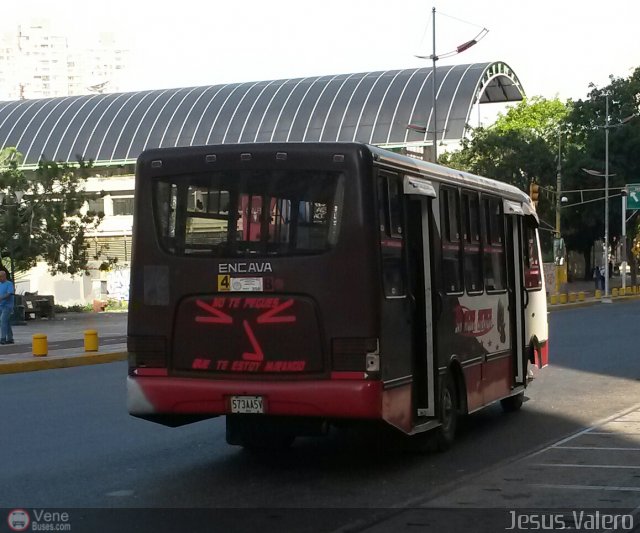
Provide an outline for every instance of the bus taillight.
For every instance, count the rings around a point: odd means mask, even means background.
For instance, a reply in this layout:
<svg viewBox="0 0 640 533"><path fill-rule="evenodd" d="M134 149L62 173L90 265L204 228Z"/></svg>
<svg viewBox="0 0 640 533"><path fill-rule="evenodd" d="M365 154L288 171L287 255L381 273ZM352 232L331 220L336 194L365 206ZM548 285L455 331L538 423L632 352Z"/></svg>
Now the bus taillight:
<svg viewBox="0 0 640 533"><path fill-rule="evenodd" d="M334 338L332 341L332 370L339 372L358 372L377 373L379 370L379 343L377 338Z"/></svg>
<svg viewBox="0 0 640 533"><path fill-rule="evenodd" d="M127 338L127 347L129 354L129 368L167 368L166 336L141 336L129 335Z"/></svg>

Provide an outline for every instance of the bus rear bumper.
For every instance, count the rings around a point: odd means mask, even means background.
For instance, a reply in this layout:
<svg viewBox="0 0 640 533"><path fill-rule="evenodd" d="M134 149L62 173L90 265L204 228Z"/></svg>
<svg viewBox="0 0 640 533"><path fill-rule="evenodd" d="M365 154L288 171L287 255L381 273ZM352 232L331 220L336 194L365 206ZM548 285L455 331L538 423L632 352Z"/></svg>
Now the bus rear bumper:
<svg viewBox="0 0 640 533"><path fill-rule="evenodd" d="M230 414L230 397L235 396L260 396L264 398L265 414L277 416L303 416L329 418L378 419L382 418L382 383L378 381L350 380L319 380L263 382L156 377L141 377L127 376L127 403L129 414L145 418L151 415L192 415L213 416Z"/></svg>

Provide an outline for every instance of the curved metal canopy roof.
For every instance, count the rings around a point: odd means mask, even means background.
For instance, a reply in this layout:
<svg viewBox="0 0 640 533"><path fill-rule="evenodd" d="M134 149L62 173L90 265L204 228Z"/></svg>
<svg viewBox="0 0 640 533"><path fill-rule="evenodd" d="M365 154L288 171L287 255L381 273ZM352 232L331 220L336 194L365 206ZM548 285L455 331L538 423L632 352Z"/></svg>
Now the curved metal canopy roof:
<svg viewBox="0 0 640 533"><path fill-rule="evenodd" d="M133 162L145 148L245 142L296 141L356 141L385 146L430 142L433 80L431 68L418 68L210 86L5 102L0 103L0 147L16 147L24 156L24 166L36 165L41 158L58 161L75 161L78 156L93 160L97 166ZM444 141L461 139L474 103L517 101L524 95L520 82L507 64L499 62L437 67L437 139ZM409 123L426 129L426 134L407 128Z"/></svg>

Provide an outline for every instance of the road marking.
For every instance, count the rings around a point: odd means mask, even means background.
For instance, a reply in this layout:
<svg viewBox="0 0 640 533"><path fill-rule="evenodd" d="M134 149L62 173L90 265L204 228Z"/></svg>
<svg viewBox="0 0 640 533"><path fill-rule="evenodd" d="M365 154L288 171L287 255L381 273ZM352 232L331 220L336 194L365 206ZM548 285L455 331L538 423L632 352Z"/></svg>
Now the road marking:
<svg viewBox="0 0 640 533"><path fill-rule="evenodd" d="M592 450L615 451L640 451L640 448L636 447L608 447L586 446L554 446L550 449L556 449L579 450Z"/></svg>
<svg viewBox="0 0 640 533"><path fill-rule="evenodd" d="M107 493L106 495L112 497L125 497L130 496L134 494L134 490L117 490L119 491L115 491Z"/></svg>
<svg viewBox="0 0 640 533"><path fill-rule="evenodd" d="M545 463L539 463L531 466L551 467L576 468L592 468L615 469L640 469L640 466L622 465L607 465L585 464L567 464Z"/></svg>
<svg viewBox="0 0 640 533"><path fill-rule="evenodd" d="M528 486L548 489L571 490L598 490L620 492L620 491L627 492L640 492L640 487L604 486L606 485L564 485L542 484L528 484Z"/></svg>

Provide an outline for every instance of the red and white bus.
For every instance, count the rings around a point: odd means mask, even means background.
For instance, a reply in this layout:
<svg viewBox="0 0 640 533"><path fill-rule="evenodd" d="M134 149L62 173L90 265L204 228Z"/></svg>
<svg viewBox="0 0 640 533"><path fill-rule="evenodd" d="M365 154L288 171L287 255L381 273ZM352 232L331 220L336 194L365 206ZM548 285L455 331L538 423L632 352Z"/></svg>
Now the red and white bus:
<svg viewBox="0 0 640 533"><path fill-rule="evenodd" d="M141 154L137 166L128 343L129 356L128 407L134 416L171 426L226 415L228 443L249 447L290 444L296 436L323 432L330 424L358 420L382 421L407 435L429 433L442 449L454 439L457 417L498 401L509 411L520 408L528 380L528 365L546 366L548 351L546 300L535 211L527 194L512 186L359 143L265 143L158 149Z"/></svg>

